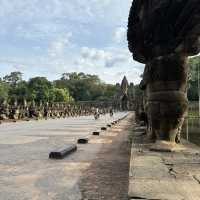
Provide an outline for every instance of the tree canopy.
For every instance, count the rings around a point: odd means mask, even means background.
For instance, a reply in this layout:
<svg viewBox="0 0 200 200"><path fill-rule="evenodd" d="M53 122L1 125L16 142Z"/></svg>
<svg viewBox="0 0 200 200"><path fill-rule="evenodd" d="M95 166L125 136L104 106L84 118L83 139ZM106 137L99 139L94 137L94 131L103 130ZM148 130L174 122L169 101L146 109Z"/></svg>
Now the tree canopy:
<svg viewBox="0 0 200 200"><path fill-rule="evenodd" d="M60 80L53 81L56 88L62 88L69 89L70 95L77 101L82 101L103 100L107 100L112 99L116 91L116 87L113 85L104 83L97 75L93 75L73 72L74 73L64 73L61 78Z"/></svg>
<svg viewBox="0 0 200 200"><path fill-rule="evenodd" d="M109 100L111 100L116 93L117 89L115 85L109 84L104 83L97 75L86 74L82 72L80 73L73 72L71 73L64 73L59 80L50 81L45 77L35 77L31 78L27 81L23 80L23 74L20 72L12 72L1 79L0 80L0 102L5 100L11 102L17 101L22 102L25 100L30 102L35 101L36 103L45 102L61 102L82 101Z"/></svg>

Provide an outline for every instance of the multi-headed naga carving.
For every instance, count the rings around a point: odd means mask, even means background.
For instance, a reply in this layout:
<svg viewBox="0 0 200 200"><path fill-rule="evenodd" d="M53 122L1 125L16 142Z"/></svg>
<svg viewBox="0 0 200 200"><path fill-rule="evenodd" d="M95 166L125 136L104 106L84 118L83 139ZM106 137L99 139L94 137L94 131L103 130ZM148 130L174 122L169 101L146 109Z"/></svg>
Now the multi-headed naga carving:
<svg viewBox="0 0 200 200"><path fill-rule="evenodd" d="M175 142L182 126L183 121L187 111L187 98L186 94L187 76L188 71L187 64L187 57L198 54L200 50L200 42L199 38L200 32L200 0L134 0L130 12L128 26L128 40L129 48L132 53L135 60L145 64L145 68L141 87L145 92L147 100L146 111L147 109L148 120L151 125L152 129L151 133L156 139Z"/></svg>

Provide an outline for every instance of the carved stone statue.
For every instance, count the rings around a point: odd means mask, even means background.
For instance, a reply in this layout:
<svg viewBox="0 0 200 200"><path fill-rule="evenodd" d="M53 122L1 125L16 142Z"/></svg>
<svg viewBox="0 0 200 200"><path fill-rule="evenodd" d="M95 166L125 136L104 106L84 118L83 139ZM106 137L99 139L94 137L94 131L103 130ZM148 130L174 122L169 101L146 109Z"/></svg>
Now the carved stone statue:
<svg viewBox="0 0 200 200"><path fill-rule="evenodd" d="M9 105L6 100L4 100L1 105L0 108L0 120L7 120L9 117Z"/></svg>
<svg viewBox="0 0 200 200"><path fill-rule="evenodd" d="M142 63L146 64L143 76L143 79L140 85L143 90L145 90L147 115L152 130L151 134L156 137L157 140L163 140L172 143L179 140L178 136L186 114L188 101L187 102L186 90L188 69L187 62L187 57L198 54L200 50L200 42L199 38L200 32L200 4L199 0L134 0L130 12L128 26L128 31L127 35L128 39L129 49L132 53L135 60Z"/></svg>
<svg viewBox="0 0 200 200"><path fill-rule="evenodd" d="M11 107L10 118L16 120L18 120L20 115L20 105L19 107L18 103L16 99L13 103L13 105Z"/></svg>
<svg viewBox="0 0 200 200"><path fill-rule="evenodd" d="M121 88L122 96L121 94L122 100L121 98L122 106L122 110L128 110L128 90L129 84L125 75L124 77L121 84Z"/></svg>
<svg viewBox="0 0 200 200"><path fill-rule="evenodd" d="M92 107L99 108L99 110L104 110L104 113L108 113L109 111L110 102L92 102L74 103L52 102L48 103L38 102L37 103L33 100L32 102L28 102L24 99L20 102L14 101L15 99L13 101L8 103L7 101L4 101L0 103L0 122L12 119L13 122L16 122L18 120L24 120L29 121L29 119L33 119L38 120L43 118L47 119L50 117L54 119L54 118L77 117L83 115L92 115Z"/></svg>

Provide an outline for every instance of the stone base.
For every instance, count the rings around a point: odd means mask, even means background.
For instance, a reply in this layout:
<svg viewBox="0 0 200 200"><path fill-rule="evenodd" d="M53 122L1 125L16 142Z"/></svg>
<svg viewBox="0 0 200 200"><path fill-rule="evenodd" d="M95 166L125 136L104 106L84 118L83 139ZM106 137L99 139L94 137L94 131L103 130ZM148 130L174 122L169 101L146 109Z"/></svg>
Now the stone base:
<svg viewBox="0 0 200 200"><path fill-rule="evenodd" d="M157 142L150 147L150 151L165 152L173 152L185 150L185 147L183 145L174 143L173 142L169 142L160 140L161 141L155 141Z"/></svg>

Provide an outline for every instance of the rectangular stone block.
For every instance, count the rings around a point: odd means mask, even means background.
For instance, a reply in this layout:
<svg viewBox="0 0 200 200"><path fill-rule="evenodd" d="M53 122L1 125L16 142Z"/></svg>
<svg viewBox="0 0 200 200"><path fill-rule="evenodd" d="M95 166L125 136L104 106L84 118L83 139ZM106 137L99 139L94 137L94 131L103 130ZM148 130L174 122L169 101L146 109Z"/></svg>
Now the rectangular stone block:
<svg viewBox="0 0 200 200"><path fill-rule="evenodd" d="M98 136L100 135L100 132L99 131L95 131L94 130L93 135Z"/></svg>
<svg viewBox="0 0 200 200"><path fill-rule="evenodd" d="M79 138L77 141L78 144L87 144L89 140L88 138Z"/></svg>
<svg viewBox="0 0 200 200"><path fill-rule="evenodd" d="M77 146L73 144L69 144L64 147L60 149L50 152L49 157L51 159L62 159L73 152L77 150Z"/></svg>

